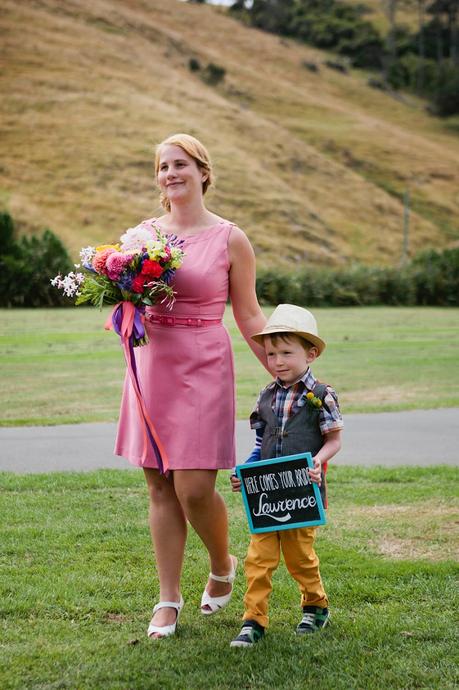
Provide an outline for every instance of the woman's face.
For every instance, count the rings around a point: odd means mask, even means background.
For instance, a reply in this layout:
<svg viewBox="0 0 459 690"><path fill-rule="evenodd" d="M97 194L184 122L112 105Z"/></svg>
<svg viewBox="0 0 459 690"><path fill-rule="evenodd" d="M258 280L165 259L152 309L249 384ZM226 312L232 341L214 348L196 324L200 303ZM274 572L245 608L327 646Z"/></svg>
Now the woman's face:
<svg viewBox="0 0 459 690"><path fill-rule="evenodd" d="M157 176L157 181L161 190L167 197L172 204L188 202L196 197L196 195L202 196L202 184L206 177L206 173L200 170L195 160L190 156L179 146L169 144L163 146L160 151L159 166Z"/></svg>

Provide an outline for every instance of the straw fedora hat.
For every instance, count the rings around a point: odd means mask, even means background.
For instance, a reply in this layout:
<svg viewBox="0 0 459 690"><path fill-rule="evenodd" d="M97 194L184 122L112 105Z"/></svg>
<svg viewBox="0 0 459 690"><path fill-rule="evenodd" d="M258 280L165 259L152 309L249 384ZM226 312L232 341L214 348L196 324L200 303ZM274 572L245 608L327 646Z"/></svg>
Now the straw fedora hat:
<svg viewBox="0 0 459 690"><path fill-rule="evenodd" d="M263 330L250 337L259 344L263 346L264 336L279 333L292 333L305 339L318 348L319 355L322 353L326 346L325 342L319 337L316 319L310 311L299 306L288 304L279 304L269 318Z"/></svg>

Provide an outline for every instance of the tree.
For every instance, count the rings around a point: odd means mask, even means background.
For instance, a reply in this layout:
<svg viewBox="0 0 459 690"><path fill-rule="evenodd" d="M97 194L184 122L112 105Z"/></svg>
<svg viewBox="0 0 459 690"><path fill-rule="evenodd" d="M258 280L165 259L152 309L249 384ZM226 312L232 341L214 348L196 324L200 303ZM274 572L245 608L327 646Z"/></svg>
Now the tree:
<svg viewBox="0 0 459 690"><path fill-rule="evenodd" d="M253 0L252 6L249 9L252 24L257 27L273 33L288 34L290 25L291 14L295 4L295 0Z"/></svg>
<svg viewBox="0 0 459 690"><path fill-rule="evenodd" d="M425 17L425 0L417 0L419 28L418 29L418 47L419 63L417 72L416 89L418 92L422 92L424 84L424 74L425 52L424 27Z"/></svg>
<svg viewBox="0 0 459 690"><path fill-rule="evenodd" d="M459 58L458 38L459 34L458 28L459 0L435 0L427 7L427 12L433 16L433 23L436 29L437 45L437 61L441 62L447 54L457 66ZM446 47L443 42L446 42Z"/></svg>
<svg viewBox="0 0 459 690"><path fill-rule="evenodd" d="M51 286L50 279L61 273L66 273L72 270L73 266L67 251L61 241L49 230L45 230L41 236L23 237L16 239L13 218L7 213L0 213L0 307L32 307L65 305L70 302Z"/></svg>
<svg viewBox="0 0 459 690"><path fill-rule="evenodd" d="M386 39L386 56L384 62L384 68L385 80L388 81L388 75L394 64L397 56L396 41L396 13L398 2L398 0L383 0L383 5L389 25L389 27Z"/></svg>

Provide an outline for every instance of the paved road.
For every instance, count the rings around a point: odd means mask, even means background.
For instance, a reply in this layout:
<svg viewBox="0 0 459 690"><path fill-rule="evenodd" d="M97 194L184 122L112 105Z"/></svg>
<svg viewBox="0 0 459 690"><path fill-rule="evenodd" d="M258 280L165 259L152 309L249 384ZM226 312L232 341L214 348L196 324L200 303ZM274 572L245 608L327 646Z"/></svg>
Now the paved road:
<svg viewBox="0 0 459 690"><path fill-rule="evenodd" d="M346 415L342 449L335 461L343 465L377 465L392 466L401 464L426 466L436 464L459 465L459 408L413 411L390 413ZM113 448L116 425L108 423L66 425L51 427L32 427L0 428L0 470L22 473L35 473L57 471L86 471L103 468L114 468L123 469L131 467L128 462L113 455ZM243 461L250 451L253 441L253 434L245 421L237 422L237 453L239 462Z"/></svg>

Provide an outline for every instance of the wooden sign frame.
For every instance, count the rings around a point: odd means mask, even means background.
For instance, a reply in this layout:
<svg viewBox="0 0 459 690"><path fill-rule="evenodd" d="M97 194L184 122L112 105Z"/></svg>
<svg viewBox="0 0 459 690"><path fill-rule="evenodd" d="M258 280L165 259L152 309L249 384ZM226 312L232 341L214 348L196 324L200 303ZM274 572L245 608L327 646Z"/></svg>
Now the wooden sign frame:
<svg viewBox="0 0 459 690"><path fill-rule="evenodd" d="M253 533L258 533L322 525L327 523L319 486L309 480L307 470L314 467L311 452L274 458L238 465L235 472L241 481L241 491L250 530Z"/></svg>

